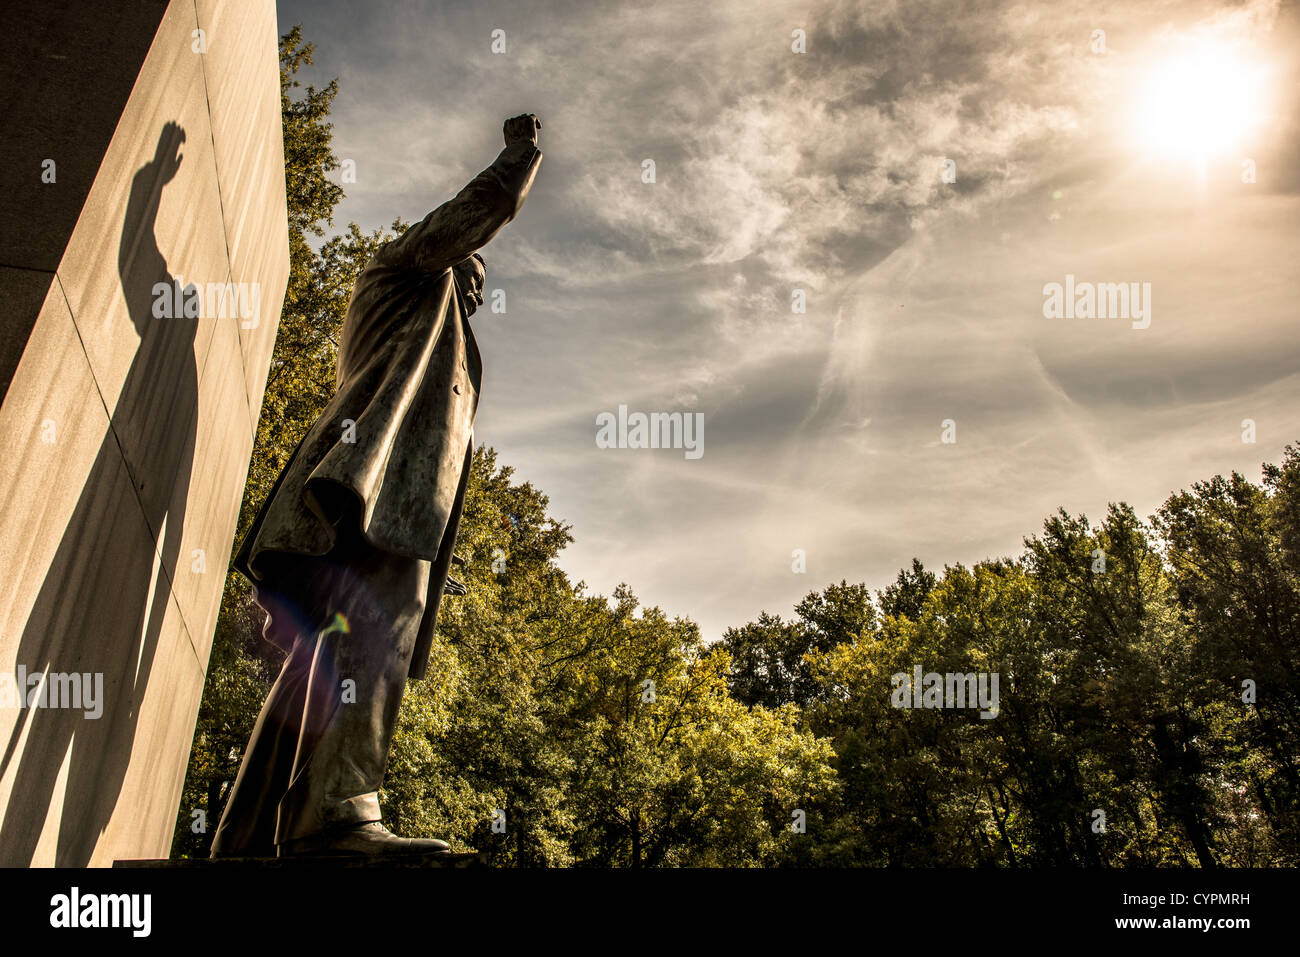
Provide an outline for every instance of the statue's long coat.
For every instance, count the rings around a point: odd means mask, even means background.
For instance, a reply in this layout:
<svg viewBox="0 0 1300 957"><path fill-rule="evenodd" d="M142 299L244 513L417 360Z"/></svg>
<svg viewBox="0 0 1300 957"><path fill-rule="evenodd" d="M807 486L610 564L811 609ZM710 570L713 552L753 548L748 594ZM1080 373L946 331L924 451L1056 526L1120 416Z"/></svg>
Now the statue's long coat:
<svg viewBox="0 0 1300 957"><path fill-rule="evenodd" d="M359 506L363 534L374 547L431 562L430 586L410 674L423 677L458 528L473 450L473 426L481 379L481 360L451 268L488 242L518 212L530 188L543 154L529 142L517 142L507 148L454 198L376 253L357 280L343 325L336 372L336 394L299 445L273 487L232 565L256 585L264 580L259 561L267 551L324 556L334 544L335 529L350 494Z"/></svg>

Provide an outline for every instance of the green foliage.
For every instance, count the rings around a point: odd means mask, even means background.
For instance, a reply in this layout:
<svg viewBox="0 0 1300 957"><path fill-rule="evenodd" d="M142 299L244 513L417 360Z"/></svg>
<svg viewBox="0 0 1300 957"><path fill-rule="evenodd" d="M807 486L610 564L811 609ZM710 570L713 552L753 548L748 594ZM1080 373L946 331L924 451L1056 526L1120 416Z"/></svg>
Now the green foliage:
<svg viewBox="0 0 1300 957"><path fill-rule="evenodd" d="M528 485L511 485L511 469L497 467L495 451L480 448L474 460L459 550L467 556L468 597L448 600L427 680L408 685L382 800L394 829L451 835L455 844L487 851L497 863L525 866L580 864L643 866L678 864L772 864L789 834L790 813L807 796L824 794L831 786L828 745L798 727L796 710L749 709L726 694L727 656L704 649L694 624L639 605L628 588L617 588L612 603L570 584L555 559L569 539L568 529L546 515L546 498ZM505 813L505 832L491 829L497 811Z"/></svg>
<svg viewBox="0 0 1300 957"><path fill-rule="evenodd" d="M817 686L808 664L810 654L827 651L842 643L853 640L874 628L876 613L865 585L850 585L843 581L819 593L808 594L796 608L796 619L788 623L763 611L757 622L726 630L722 643L733 658L728 680L731 693L744 704L776 707L790 703L804 705L816 695Z"/></svg>
<svg viewBox="0 0 1300 957"><path fill-rule="evenodd" d="M1146 526L1125 505L1112 506L1099 527L1061 512L1047 521L1019 559L990 561L933 576L916 563L878 596L879 625L822 653L807 652L800 667L817 681L806 703L807 728L833 742L839 789L816 809L826 828L783 860L791 863L932 866L1294 866L1299 859L1296 759L1300 753L1297 528L1300 502L1300 453L1289 447L1282 466L1265 466L1263 488L1234 473L1171 496ZM989 721L964 708L894 708L892 677L918 666L935 673L997 672L1001 678L999 714ZM767 635L777 656L790 646L790 626L764 619L728 634L754 658L755 635ZM772 688L754 687L753 671L743 660L732 675L752 698L779 696L788 685L784 670L769 671ZM1244 701L1248 681L1256 700Z"/></svg>

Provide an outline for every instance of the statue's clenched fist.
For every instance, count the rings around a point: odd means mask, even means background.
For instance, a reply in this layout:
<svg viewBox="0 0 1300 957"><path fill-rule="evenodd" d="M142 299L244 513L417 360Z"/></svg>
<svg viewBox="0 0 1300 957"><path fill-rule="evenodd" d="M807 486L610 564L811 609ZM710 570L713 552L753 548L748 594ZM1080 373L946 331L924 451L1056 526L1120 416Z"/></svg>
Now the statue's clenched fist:
<svg viewBox="0 0 1300 957"><path fill-rule="evenodd" d="M509 146L516 142L527 141L536 146L541 125L540 120L533 114L525 114L506 119L503 129L505 144Z"/></svg>

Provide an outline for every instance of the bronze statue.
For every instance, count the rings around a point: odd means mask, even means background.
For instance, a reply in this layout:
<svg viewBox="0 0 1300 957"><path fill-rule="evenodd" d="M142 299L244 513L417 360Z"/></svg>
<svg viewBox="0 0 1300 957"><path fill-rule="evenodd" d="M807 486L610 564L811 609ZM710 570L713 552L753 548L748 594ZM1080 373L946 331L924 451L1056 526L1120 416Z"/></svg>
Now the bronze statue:
<svg viewBox="0 0 1300 957"><path fill-rule="evenodd" d="M504 124L505 149L455 197L377 252L357 280L344 322L337 361L336 395L300 443L263 504L233 563L253 583L256 600L268 613L263 636L289 654L257 720L212 845L212 856L436 853L449 849L445 841L399 838L383 828L377 797L406 680L424 676L441 597L465 591L449 573L469 472L482 363L467 319L483 301L484 262L477 252L521 209L543 156L536 144L540 122L529 113Z"/></svg>

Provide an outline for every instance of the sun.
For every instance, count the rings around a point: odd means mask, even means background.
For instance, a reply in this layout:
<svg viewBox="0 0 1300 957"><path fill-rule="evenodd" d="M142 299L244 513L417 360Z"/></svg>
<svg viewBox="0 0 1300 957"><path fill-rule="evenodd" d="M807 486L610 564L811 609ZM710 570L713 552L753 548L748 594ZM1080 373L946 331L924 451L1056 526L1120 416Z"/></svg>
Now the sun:
<svg viewBox="0 0 1300 957"><path fill-rule="evenodd" d="M1265 118L1266 66L1248 56L1248 52L1223 42L1203 39L1184 43L1148 68L1142 80L1135 118L1136 134L1144 153L1155 157L1201 163L1219 157L1238 155Z"/></svg>

